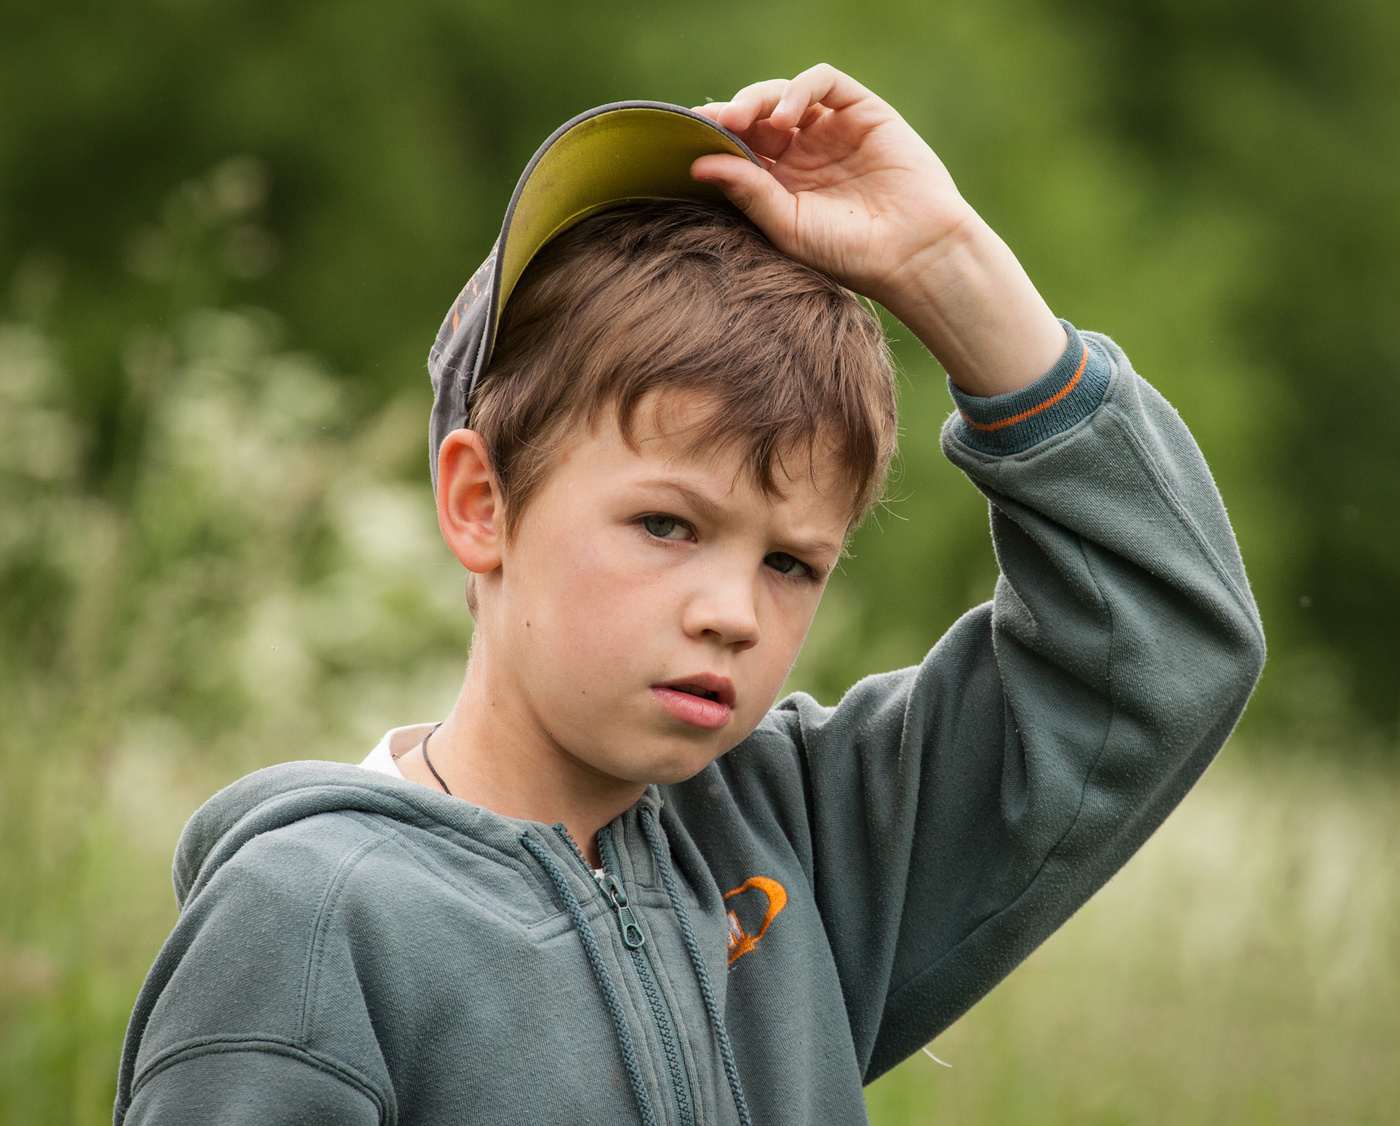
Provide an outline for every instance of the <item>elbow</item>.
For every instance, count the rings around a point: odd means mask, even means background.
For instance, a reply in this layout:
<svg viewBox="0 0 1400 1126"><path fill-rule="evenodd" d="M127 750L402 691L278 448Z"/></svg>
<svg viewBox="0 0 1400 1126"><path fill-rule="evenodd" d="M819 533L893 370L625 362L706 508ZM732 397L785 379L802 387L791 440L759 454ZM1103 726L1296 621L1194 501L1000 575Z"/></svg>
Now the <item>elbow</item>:
<svg viewBox="0 0 1400 1126"><path fill-rule="evenodd" d="M1256 607L1251 600L1232 614L1223 637L1223 660L1216 665L1215 690L1210 694L1213 698L1217 715L1227 719L1230 729L1238 721L1255 688L1264 668L1267 655L1266 640Z"/></svg>
<svg viewBox="0 0 1400 1126"><path fill-rule="evenodd" d="M1240 627L1241 643L1240 665L1244 687L1244 698L1248 699L1261 675L1267 659L1267 645L1259 613L1251 597L1241 609L1242 622Z"/></svg>

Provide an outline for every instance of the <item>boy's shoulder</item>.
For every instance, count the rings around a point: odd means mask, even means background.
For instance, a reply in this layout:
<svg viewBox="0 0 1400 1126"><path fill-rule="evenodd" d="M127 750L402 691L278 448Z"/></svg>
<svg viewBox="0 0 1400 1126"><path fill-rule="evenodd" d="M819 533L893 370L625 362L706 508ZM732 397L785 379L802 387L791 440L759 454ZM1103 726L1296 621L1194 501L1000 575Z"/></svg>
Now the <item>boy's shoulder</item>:
<svg viewBox="0 0 1400 1126"><path fill-rule="evenodd" d="M550 903L540 878L521 859L509 821L424 787L355 766L328 762L294 762L257 771L220 791L190 819L177 852L174 877L182 914L146 986L154 1007L135 1062L137 1074L162 1066L161 1059L206 1042L230 1042L248 1036L260 1042L298 1044L321 1034L337 1044L333 1053L340 1059L371 1058L373 1044L340 1042L359 1025L344 1014L383 1004L418 987L425 963L409 955L466 932L518 937L549 926L559 910Z"/></svg>
<svg viewBox="0 0 1400 1126"><path fill-rule="evenodd" d="M325 878L327 869L339 866L348 853L364 846L377 833L373 821L343 815L357 808L370 810L388 805L376 779L366 778L366 771L334 762L291 762L268 767L237 780L214 795L188 820L177 847L173 873L177 898L183 911L215 879L226 880L235 872L241 884L263 869L278 874L268 882L305 889L307 882Z"/></svg>
<svg viewBox="0 0 1400 1126"><path fill-rule="evenodd" d="M406 780L344 763L311 761L280 764L248 775L217 793L189 820L177 849L173 873L181 911L191 911L209 890L211 899L238 905L236 909L289 920L329 910L352 889L357 900L400 902L406 885L420 878L460 888L472 882L488 888L499 881L478 868L520 869L513 822Z"/></svg>

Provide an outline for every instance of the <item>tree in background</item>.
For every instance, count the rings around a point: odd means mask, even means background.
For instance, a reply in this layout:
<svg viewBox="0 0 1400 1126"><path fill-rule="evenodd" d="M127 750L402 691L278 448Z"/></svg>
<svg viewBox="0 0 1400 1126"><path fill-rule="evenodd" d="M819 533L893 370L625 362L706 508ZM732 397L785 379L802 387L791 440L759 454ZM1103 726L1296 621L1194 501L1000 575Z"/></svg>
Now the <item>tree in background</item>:
<svg viewBox="0 0 1400 1126"><path fill-rule="evenodd" d="M572 112L611 98L646 96L692 101L830 57L899 104L947 157L965 190L1018 245L1057 308L1083 324L1113 329L1200 431L1242 529L1275 653L1255 715L1306 720L1330 699L1393 731L1400 669L1400 346L1393 328L1400 290L1399 11L1380 0L1346 2L1003 0L973 9L951 4L709 6L702 12L664 6L458 3L276 5L218 0L178 6L148 2L125 5L10 3L0 44L0 276L30 278L61 265L64 282L50 314L69 380L63 407L79 431L84 487L119 494L141 439L140 393L119 361L132 327L169 321L163 272L177 268L145 222L170 187L237 153L252 153L271 180L264 226L228 230L220 291L179 296L184 302L251 301L279 312L295 340L346 373L352 414L364 415L408 387L423 398L422 359L440 310L488 245L516 173L540 139ZM882 656L909 659L988 583L991 567L970 495L939 470L924 438L946 406L939 395L910 394L903 516L913 539L897 548L861 541L842 600L843 657L809 663L831 693ZM929 591L891 606L883 569L918 557L930 568ZM901 354L916 383L929 376L927 358L908 347Z"/></svg>
<svg viewBox="0 0 1400 1126"><path fill-rule="evenodd" d="M1099 119L1126 148L1148 161L1171 209L1227 208L1251 233L1251 269L1233 288L1226 327L1268 374L1267 399L1255 405L1270 431L1257 453L1276 480L1282 506L1267 534L1286 558L1267 583L1269 634L1285 675L1274 679L1274 708L1285 693L1304 698L1342 691L1393 739L1400 702L1400 218L1400 8L1380 0L1346 2L1157 0L1057 0L1094 49ZM1325 650L1329 663L1304 658L1309 649Z"/></svg>
<svg viewBox="0 0 1400 1126"><path fill-rule="evenodd" d="M13 314L61 275L47 314L66 382L54 405L72 424L82 490L119 499L140 456L146 395L122 361L134 333L169 325L172 307L249 303L276 310L294 341L341 371L352 423L404 391L427 400L421 365L439 313L489 244L515 175L539 140L567 115L607 99L643 95L691 102L826 56L889 96L944 153L966 191L1019 248L1057 309L1083 325L1113 329L1199 432L1236 517L1266 613L1275 658L1254 714L1304 720L1332 698L1393 729L1400 657L1400 386L1394 312L1400 292L1400 100L1395 67L1400 15L1382 1L1302 4L1000 0L973 10L950 4L708 6L703 12L652 6L458 3L274 5L220 0L177 6L150 1L120 6L8 4L0 47L0 276L16 278ZM976 499L939 466L931 436L946 406L926 356L906 345L906 471L890 518L908 520L902 538L862 537L825 631L842 641L807 662L815 684L830 695L878 664L910 659L988 584L992 570ZM223 273L184 274L152 214L170 188L241 152L270 184L262 219L221 229ZM895 600L891 573L914 564L930 581ZM746 34L716 36L732 20Z"/></svg>

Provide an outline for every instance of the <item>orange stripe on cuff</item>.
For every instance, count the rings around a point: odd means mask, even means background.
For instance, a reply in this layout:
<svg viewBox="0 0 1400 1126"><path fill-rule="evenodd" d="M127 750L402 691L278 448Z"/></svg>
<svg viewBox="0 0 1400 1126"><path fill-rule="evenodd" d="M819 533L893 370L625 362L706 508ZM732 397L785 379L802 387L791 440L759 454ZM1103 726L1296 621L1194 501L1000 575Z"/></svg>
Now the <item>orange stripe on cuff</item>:
<svg viewBox="0 0 1400 1126"><path fill-rule="evenodd" d="M1087 365L1088 349L1086 343L1082 358L1071 380L1058 392L1038 405L1009 418L986 424L976 422L963 411L959 411L966 422L976 430L987 432L999 430L1014 425L1047 409L1061 400L1070 393L1079 381Z"/></svg>

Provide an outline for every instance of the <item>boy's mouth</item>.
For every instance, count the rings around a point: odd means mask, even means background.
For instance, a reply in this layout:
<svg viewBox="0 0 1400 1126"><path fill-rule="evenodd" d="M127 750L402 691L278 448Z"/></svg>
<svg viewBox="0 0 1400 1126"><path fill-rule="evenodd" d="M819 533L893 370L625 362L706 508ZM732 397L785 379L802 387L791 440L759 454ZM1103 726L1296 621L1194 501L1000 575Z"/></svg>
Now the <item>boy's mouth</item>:
<svg viewBox="0 0 1400 1126"><path fill-rule="evenodd" d="M735 690L733 684L728 678L707 673L703 673L658 686L664 689L681 692L721 703L728 707L732 707L735 700Z"/></svg>
<svg viewBox="0 0 1400 1126"><path fill-rule="evenodd" d="M708 674L700 675L677 680L667 684L654 686L652 690L662 707L671 717L689 725L706 730L717 730L728 722L736 696L733 684L726 678Z"/></svg>
<svg viewBox="0 0 1400 1126"><path fill-rule="evenodd" d="M678 685L672 686L675 690L698 696L705 699L718 700L719 697L717 692L690 685Z"/></svg>

